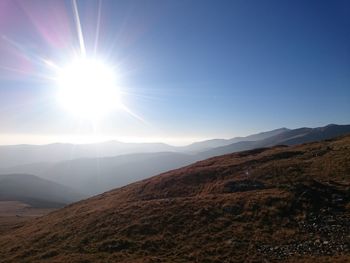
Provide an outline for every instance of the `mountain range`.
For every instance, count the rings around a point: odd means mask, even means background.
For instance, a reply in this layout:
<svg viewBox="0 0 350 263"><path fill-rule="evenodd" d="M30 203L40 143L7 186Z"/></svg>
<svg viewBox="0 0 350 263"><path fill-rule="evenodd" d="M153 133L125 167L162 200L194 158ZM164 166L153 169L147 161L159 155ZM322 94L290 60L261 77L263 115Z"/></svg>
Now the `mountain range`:
<svg viewBox="0 0 350 263"><path fill-rule="evenodd" d="M16 153L18 158L25 158L22 156L33 154L32 159L26 159L25 164L0 169L1 173L19 173L32 174L71 188L84 195L90 196L104 192L166 171L179 168L204 159L229 153L277 145L291 145L333 138L350 133L350 125L336 125L332 124L324 127L291 129L283 128L244 137L239 137L227 140L219 139L200 142L184 147L174 147L161 144L122 144L125 149L143 150L147 152L127 154L107 157L101 157L121 150L119 142L110 142L94 145L78 145L75 153L82 152L77 156L90 155L93 147L103 147L98 149L105 149L100 157L87 157L75 159L71 159L72 155L66 160L61 160L69 149L74 149L73 145L54 144L41 146L25 146L25 154L21 153L21 146L6 146L12 154L6 154L5 148L1 148L0 163L5 163L5 160ZM165 152L155 152L164 148L173 150ZM27 163L34 159L42 161L35 163ZM88 153L83 153L85 148ZM219 147L216 145L225 145Z"/></svg>
<svg viewBox="0 0 350 263"><path fill-rule="evenodd" d="M191 154L196 153L216 147L228 145L235 142L250 140L257 140L264 139L288 130L288 129L283 128L244 137L238 137L226 140L227 139L217 139L198 142L185 146L178 147L169 145L162 143L128 143L116 141L109 141L101 143L89 144L78 144L56 143L45 145L10 145L0 146L0 168L7 168L27 164L38 163L57 162L85 158L99 158L138 153L178 152Z"/></svg>
<svg viewBox="0 0 350 263"><path fill-rule="evenodd" d="M107 142L92 144L78 144L56 143L45 145L10 145L0 146L0 168L3 168L20 165L41 162L57 162L66 160L70 160L82 158L97 158L120 155L141 152L145 153L152 152L174 151L174 147L172 146L161 143L127 143L115 141L107 141Z"/></svg>
<svg viewBox="0 0 350 263"><path fill-rule="evenodd" d="M181 151L188 152L196 153L200 152L214 148L230 145L241 141L256 141L261 140L289 131L289 129L285 128L279 128L281 129L277 129L265 132L254 134L244 137L237 137L229 139L215 139L198 142L193 143L187 146L181 147L180 148Z"/></svg>
<svg viewBox="0 0 350 263"><path fill-rule="evenodd" d="M283 131L274 135L257 140L245 140L243 139L238 142L233 143L225 146L215 148L205 151L201 152L200 155L204 158L240 151L248 150L256 148L267 147L278 145L293 145L310 142L323 140L332 138L350 133L350 125L339 125L331 124L323 127L311 128L285 129L282 129Z"/></svg>

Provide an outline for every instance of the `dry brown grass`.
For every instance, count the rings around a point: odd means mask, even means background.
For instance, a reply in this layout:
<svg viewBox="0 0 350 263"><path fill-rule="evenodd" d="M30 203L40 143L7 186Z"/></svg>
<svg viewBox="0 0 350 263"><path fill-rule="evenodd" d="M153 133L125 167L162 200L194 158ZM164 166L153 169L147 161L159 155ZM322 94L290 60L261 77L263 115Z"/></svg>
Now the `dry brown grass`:
<svg viewBox="0 0 350 263"><path fill-rule="evenodd" d="M27 204L17 201L0 201L0 235L2 235L9 231L20 227L24 225L24 223L36 217L42 216L47 214L55 209L46 209L34 208Z"/></svg>
<svg viewBox="0 0 350 263"><path fill-rule="evenodd" d="M0 262L202 262L269 262L273 261L300 262L345 262L350 260L349 248L349 233L350 135L340 139L291 147L277 147L227 155L213 158L102 194L33 220L18 229L8 232L0 238Z"/></svg>

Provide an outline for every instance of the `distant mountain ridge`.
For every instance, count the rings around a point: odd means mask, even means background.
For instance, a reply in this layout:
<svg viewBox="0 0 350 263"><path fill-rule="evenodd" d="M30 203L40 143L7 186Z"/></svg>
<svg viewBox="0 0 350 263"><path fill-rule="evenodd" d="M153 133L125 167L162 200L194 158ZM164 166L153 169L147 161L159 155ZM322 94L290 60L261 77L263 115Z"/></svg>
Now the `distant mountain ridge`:
<svg viewBox="0 0 350 263"><path fill-rule="evenodd" d="M182 149L186 151L195 152L202 151L206 149L220 147L228 145L242 141L255 141L260 140L283 133L284 132L289 131L289 129L285 128L278 128L280 129L270 130L272 131L262 132L257 134L253 134L245 137L236 137L229 139L215 139L198 142L193 143L187 146L182 147Z"/></svg>
<svg viewBox="0 0 350 263"><path fill-rule="evenodd" d="M115 141L109 141L95 144L78 144L56 143L45 145L12 145L0 146L0 168L39 162L56 162L81 158L91 158L104 157L141 152L154 152L175 151L175 147L162 143L127 143Z"/></svg>
<svg viewBox="0 0 350 263"><path fill-rule="evenodd" d="M287 145L292 145L329 139L339 136L349 134L350 132L350 125L341 125L332 124L322 127L312 128L308 128L288 129L282 132L270 137L261 140L253 141L242 141L225 146L212 149L202 152L199 154L203 159L209 157L240 151L250 150L256 148L269 147L280 144Z"/></svg>
<svg viewBox="0 0 350 263"><path fill-rule="evenodd" d="M83 158L97 158L110 157L129 154L140 153L172 152L189 153L195 153L217 147L232 144L230 143L246 140L256 140L266 138L280 133L286 130L286 128L283 128L251 135L244 137L237 137L230 139L215 139L194 143L187 146L173 146L163 143L128 143L116 141L108 141L100 143L88 144L80 144L58 143L43 145L29 145L25 144L19 145L8 145L0 146L0 169L3 168L35 163L57 162Z"/></svg>

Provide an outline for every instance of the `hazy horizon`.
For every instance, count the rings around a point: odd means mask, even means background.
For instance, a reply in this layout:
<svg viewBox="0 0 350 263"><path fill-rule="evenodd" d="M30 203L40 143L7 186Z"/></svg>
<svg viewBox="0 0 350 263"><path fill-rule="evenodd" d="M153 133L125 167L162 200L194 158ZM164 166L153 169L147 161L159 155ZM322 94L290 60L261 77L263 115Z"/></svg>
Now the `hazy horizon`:
<svg viewBox="0 0 350 263"><path fill-rule="evenodd" d="M39 135L7 134L3 134L0 138L0 146L22 145L43 145L59 143L76 144L89 144L102 143L106 142L115 141L125 143L162 143L167 144L171 146L187 146L197 142L201 142L209 140L220 139L226 139L226 140L239 137L245 137L253 134L257 134L265 132L284 128L288 129L307 128L314 128L321 127L332 124L341 125L347 125L350 123L328 123L318 126L290 127L277 127L267 130L254 131L243 134L228 136L218 136L198 138L157 138L151 137L147 138L137 137L116 137L112 135L102 136L93 136L88 134L78 135L62 135L61 137L57 136Z"/></svg>

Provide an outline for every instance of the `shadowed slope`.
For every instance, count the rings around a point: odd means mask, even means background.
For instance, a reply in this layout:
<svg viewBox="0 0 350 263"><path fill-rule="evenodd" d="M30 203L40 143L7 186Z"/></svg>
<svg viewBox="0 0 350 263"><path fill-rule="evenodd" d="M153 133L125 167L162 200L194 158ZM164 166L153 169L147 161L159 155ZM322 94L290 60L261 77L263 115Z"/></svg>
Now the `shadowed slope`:
<svg viewBox="0 0 350 263"><path fill-rule="evenodd" d="M85 196L75 191L68 187L28 174L8 174L4 175L0 175L0 201L20 201L35 207L40 207L53 208L62 207L67 204L83 199Z"/></svg>
<svg viewBox="0 0 350 263"><path fill-rule="evenodd" d="M21 260L56 262L248 262L278 261L283 260L287 262L344 262L350 259L349 242L349 214L350 136L334 140L291 147L280 146L268 149L259 149L212 158L198 163L135 183L74 204L28 223L23 227L0 238L0 262L17 262Z"/></svg>

